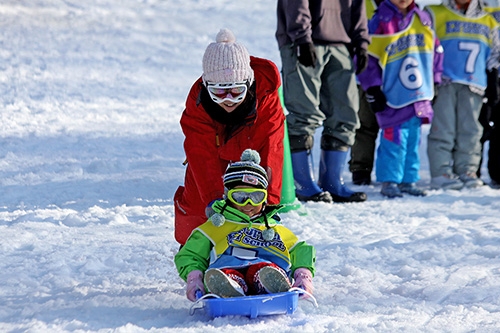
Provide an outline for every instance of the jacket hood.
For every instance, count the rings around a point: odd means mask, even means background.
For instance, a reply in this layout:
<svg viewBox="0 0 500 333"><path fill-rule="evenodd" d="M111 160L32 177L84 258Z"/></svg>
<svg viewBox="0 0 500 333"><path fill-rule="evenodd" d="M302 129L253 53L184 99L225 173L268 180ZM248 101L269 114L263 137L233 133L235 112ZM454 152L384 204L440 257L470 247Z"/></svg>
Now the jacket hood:
<svg viewBox="0 0 500 333"><path fill-rule="evenodd" d="M281 85L281 79L279 75L279 71L277 71L272 67L276 65L269 60L251 56L250 59L250 64L255 73L257 96L261 96L269 94L277 90Z"/></svg>

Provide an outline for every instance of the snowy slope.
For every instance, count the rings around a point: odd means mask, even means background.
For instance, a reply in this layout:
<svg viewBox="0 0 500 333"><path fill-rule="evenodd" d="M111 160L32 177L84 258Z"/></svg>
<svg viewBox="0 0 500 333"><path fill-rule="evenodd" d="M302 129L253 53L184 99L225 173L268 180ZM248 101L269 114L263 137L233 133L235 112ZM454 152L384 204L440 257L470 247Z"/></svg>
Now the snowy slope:
<svg viewBox="0 0 500 333"><path fill-rule="evenodd" d="M275 38L275 1L139 0L4 0L0 5L0 127L0 332L230 332L234 331L277 332L491 332L500 330L500 191L486 187L456 192L432 191L428 197L385 200L379 195L380 185L361 188L369 193L369 201L358 204L305 204L301 210L283 214L284 222L303 239L316 246L318 259L315 286L319 309L302 300L294 315L252 319L235 317L210 319L202 311L189 316L190 303L184 296L184 282L178 278L172 261L178 247L173 238L173 193L183 180L183 136L178 122L191 83L201 74L201 60L204 50L222 26L232 29L253 55L269 58L281 66ZM422 141L422 186L429 184L428 162L425 155L426 137ZM350 175L346 169L345 179L350 184Z"/></svg>

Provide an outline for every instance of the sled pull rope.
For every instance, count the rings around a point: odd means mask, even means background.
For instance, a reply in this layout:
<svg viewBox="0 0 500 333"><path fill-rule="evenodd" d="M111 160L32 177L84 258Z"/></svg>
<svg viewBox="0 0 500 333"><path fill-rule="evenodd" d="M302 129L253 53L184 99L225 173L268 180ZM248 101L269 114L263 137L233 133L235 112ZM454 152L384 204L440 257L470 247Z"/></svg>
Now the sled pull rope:
<svg viewBox="0 0 500 333"><path fill-rule="evenodd" d="M194 315L195 311L201 309L203 309L203 303L201 306L197 306L201 301L207 298L221 298L220 296L213 294L209 293L197 298L197 300L192 304L190 308L189 313L191 316Z"/></svg>
<svg viewBox="0 0 500 333"><path fill-rule="evenodd" d="M311 303L317 308L319 307L317 302L314 296L310 293L301 288L297 287L293 287L288 290L289 291L296 291L300 293L298 294L305 294L309 297L305 299Z"/></svg>

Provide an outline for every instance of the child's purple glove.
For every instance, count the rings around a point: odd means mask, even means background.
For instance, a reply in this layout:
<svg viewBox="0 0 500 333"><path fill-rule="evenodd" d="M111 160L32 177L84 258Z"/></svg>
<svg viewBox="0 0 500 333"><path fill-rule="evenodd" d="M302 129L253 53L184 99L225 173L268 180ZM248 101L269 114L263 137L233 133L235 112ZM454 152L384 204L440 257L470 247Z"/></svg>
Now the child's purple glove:
<svg viewBox="0 0 500 333"><path fill-rule="evenodd" d="M202 277L203 279L203 273L199 270L193 270L188 274L187 279L186 295L189 300L194 302L197 300L196 293L198 290L201 292L201 296L205 294L205 291L203 282Z"/></svg>
<svg viewBox="0 0 500 333"><path fill-rule="evenodd" d="M307 293L312 294L314 290L312 280L312 274L310 270L306 268L299 268L295 270L294 275L294 282L293 287L296 287L304 289ZM306 293L301 297L306 298L310 297Z"/></svg>

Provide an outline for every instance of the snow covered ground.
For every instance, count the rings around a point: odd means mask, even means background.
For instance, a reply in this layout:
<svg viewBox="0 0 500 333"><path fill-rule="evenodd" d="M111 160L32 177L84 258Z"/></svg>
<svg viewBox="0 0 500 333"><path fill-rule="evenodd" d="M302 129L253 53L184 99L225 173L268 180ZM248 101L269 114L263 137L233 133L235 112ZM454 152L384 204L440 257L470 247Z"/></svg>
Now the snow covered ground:
<svg viewBox="0 0 500 333"><path fill-rule="evenodd" d="M0 251L0 332L234 332L238 331L281 332L491 332L500 330L500 191L488 188L452 192L432 191L428 197L385 200L379 195L380 185L361 188L369 193L369 201L358 204L304 204L302 209L283 214L284 223L317 248L317 275L314 280L319 308L303 300L294 315L252 318L242 317L209 318L201 311L189 316L190 303L184 296L184 282L178 278L172 261L178 247L173 237L173 193L183 181L183 136L178 122L186 96L193 81L201 74L202 53L221 27L229 27L253 55L269 58L281 66L275 38L275 1L141 0L4 0L0 5ZM429 178L425 135L422 144L422 185L428 186ZM346 169L345 179L350 184L350 175ZM484 181L490 181L484 168Z"/></svg>

